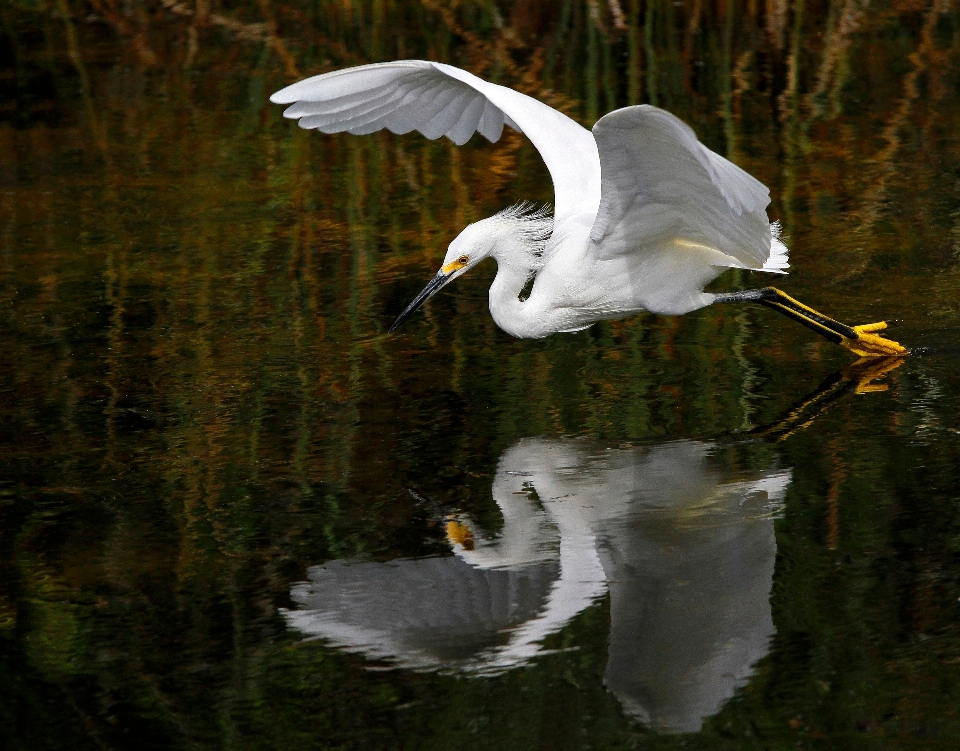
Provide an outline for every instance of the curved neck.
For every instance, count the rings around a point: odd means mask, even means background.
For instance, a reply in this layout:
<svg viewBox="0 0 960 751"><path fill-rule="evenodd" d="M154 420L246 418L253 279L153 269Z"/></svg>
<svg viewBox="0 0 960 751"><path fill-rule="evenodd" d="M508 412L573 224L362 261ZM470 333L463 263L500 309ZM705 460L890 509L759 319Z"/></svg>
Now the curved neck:
<svg viewBox="0 0 960 751"><path fill-rule="evenodd" d="M526 331L524 311L525 303L519 300L519 296L529 278L529 270L523 269L497 259L498 267L498 272L489 290L489 305L491 314L498 326L509 334L519 338L530 336Z"/></svg>

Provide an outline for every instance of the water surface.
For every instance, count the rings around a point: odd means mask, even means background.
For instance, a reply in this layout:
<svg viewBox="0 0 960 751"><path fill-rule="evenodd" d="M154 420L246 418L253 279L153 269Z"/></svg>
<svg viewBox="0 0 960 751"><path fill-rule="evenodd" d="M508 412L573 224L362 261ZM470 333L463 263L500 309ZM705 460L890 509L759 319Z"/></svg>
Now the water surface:
<svg viewBox="0 0 960 751"><path fill-rule="evenodd" d="M0 735L6 748L614 749L619 748L954 748L960 740L960 431L958 215L960 17L948 2L869 7L850 2L723 5L703 3L412 4L395 2L206 6L23 3L3 6L0 124ZM325 136L297 131L265 97L297 76L398 56L444 60L547 99L587 124L614 106L651 101L684 117L706 143L768 183L793 256L785 291L851 324L896 319L894 338L923 352L884 374L849 370L850 354L763 308L724 306L676 318L642 316L540 341L516 341L496 329L485 308L492 263L461 279L390 337L387 326L430 277L459 228L519 200L549 201L551 185L535 151L516 133L491 146L477 137L464 148L411 136ZM759 287L766 277L731 271L715 289Z"/></svg>

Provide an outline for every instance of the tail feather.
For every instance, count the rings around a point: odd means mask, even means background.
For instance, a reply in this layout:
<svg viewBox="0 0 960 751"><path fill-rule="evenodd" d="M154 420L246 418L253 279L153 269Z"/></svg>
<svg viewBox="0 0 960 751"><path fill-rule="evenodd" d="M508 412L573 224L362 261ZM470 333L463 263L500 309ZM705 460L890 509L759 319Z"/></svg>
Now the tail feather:
<svg viewBox="0 0 960 751"><path fill-rule="evenodd" d="M771 235L771 243L769 256L763 265L761 270L774 273L786 274L789 267L789 251L787 247L780 239L781 233L781 227L779 222L775 222L770 225Z"/></svg>

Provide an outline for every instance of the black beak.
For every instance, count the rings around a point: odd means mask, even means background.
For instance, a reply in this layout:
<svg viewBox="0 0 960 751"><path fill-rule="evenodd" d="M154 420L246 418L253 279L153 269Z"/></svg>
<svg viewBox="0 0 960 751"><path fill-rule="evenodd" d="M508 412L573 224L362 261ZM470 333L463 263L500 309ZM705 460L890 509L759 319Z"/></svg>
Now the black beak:
<svg viewBox="0 0 960 751"><path fill-rule="evenodd" d="M424 303L444 286L449 279L450 275L445 274L441 269L417 296L398 317L388 331L392 332L398 327L423 305Z"/></svg>

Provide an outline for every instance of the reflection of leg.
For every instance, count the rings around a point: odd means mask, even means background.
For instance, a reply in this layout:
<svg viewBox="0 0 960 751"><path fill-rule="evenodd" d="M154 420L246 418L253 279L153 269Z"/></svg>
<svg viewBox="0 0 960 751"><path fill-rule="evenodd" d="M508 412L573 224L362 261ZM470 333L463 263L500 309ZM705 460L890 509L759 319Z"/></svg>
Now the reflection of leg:
<svg viewBox="0 0 960 751"><path fill-rule="evenodd" d="M751 436L779 441L806 427L823 414L850 391L859 394L884 391L889 387L885 384L872 383L903 364L903 359L897 355L892 357L863 357L854 363L831 375L812 393L790 408L778 419L769 425L758 428L750 432Z"/></svg>
<svg viewBox="0 0 960 751"><path fill-rule="evenodd" d="M863 357L890 356L904 356L909 351L896 342L882 337L874 333L887 327L886 322L881 322L851 327L837 321L803 304L776 288L768 288L716 295L715 302L755 302L775 310L811 329L831 341L842 346Z"/></svg>

